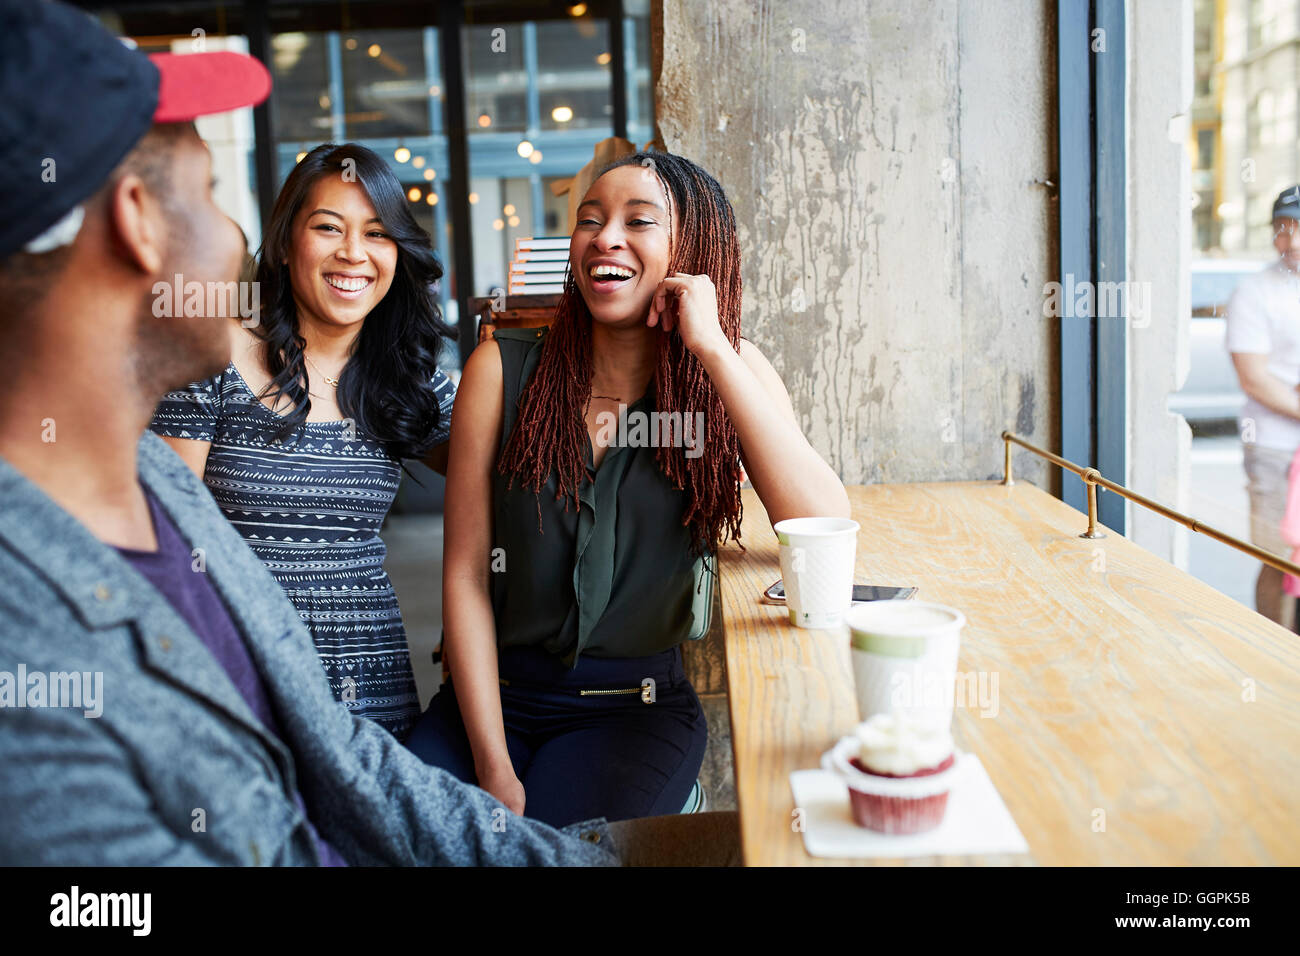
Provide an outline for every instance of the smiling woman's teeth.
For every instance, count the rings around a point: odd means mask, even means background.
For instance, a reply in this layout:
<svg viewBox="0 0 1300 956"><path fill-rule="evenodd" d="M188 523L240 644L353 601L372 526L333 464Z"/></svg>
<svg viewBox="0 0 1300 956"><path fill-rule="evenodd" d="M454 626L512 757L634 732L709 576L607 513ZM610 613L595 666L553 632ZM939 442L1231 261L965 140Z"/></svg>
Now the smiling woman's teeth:
<svg viewBox="0 0 1300 956"><path fill-rule="evenodd" d="M355 292L363 289L370 284L371 280L365 277L348 277L327 275L324 280L332 286L342 291Z"/></svg>
<svg viewBox="0 0 1300 956"><path fill-rule="evenodd" d="M592 267L589 271L590 276L594 278L632 278L634 274L631 270L625 269L617 266L607 265L597 265Z"/></svg>

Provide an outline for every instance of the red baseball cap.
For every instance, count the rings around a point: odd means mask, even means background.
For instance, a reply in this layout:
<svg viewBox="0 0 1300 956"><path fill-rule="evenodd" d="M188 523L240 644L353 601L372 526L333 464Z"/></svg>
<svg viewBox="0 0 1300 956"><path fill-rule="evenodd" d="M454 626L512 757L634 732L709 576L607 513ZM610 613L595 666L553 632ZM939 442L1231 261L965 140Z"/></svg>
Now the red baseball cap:
<svg viewBox="0 0 1300 956"><path fill-rule="evenodd" d="M153 124L190 122L197 117L261 103L269 94L272 80L265 66L250 56L226 51L147 55L126 45L86 13L56 0L0 0L0 166L10 178L7 189L0 190L0 260L7 257L75 214L77 206L93 193ZM34 253L71 241L79 221L58 234L59 242L40 242Z"/></svg>
<svg viewBox="0 0 1300 956"><path fill-rule="evenodd" d="M165 53L151 54L149 58L159 71L158 103L153 115L154 123L186 122L201 116L260 104L268 97L271 87L271 77L264 65L249 55L226 51L184 54Z"/></svg>

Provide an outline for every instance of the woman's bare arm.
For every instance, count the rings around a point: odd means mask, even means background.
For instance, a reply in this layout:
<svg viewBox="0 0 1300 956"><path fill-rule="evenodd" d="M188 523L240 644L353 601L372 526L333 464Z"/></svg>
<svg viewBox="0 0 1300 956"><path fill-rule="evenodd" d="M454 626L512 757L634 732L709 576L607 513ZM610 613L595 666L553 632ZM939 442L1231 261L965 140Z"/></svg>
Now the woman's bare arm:
<svg viewBox="0 0 1300 956"><path fill-rule="evenodd" d="M490 598L489 575L492 534L492 477L501 435L503 408L501 354L494 340L478 345L466 363L453 412L447 471L443 579L443 616L445 652L459 707L466 728L480 785L517 813L523 810L523 791L514 774L506 744L499 687L495 624Z"/></svg>
<svg viewBox="0 0 1300 956"><path fill-rule="evenodd" d="M440 475L446 475L449 457L450 441L433 446L424 458L422 463Z"/></svg>
<svg viewBox="0 0 1300 956"><path fill-rule="evenodd" d="M850 517L850 502L840 478L809 444L797 422L787 391L777 372L757 348L742 338L738 354L720 327L715 286L709 276L676 273L661 280L649 310L646 325L676 332L705 368L738 435L744 467L773 524L787 518L813 516Z"/></svg>
<svg viewBox="0 0 1300 956"><path fill-rule="evenodd" d="M211 441L175 438L168 436L159 436L180 456L185 463L200 479L204 477L207 459L211 449Z"/></svg>

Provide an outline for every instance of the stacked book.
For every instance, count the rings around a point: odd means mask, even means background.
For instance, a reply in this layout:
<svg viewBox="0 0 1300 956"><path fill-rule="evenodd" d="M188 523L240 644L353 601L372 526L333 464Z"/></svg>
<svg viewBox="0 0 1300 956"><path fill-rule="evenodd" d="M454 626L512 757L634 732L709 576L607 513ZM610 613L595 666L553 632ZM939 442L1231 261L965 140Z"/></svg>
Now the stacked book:
<svg viewBox="0 0 1300 956"><path fill-rule="evenodd" d="M526 295L556 293L562 292L568 263L570 238L566 236L554 237L533 237L516 239L514 258L509 268L508 295Z"/></svg>

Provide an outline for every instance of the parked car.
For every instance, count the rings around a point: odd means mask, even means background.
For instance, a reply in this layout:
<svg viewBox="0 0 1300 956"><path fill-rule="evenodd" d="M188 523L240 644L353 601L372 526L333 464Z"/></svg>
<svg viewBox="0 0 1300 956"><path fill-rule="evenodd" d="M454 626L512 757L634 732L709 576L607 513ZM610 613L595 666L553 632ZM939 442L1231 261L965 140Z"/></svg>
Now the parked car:
<svg viewBox="0 0 1300 956"><path fill-rule="evenodd" d="M1190 368L1184 388L1169 398L1169 410L1183 415L1192 426L1234 421L1246 399L1240 388L1233 364L1225 345L1227 303L1241 278L1266 268L1269 260L1217 259L1201 259L1193 262L1191 269Z"/></svg>

